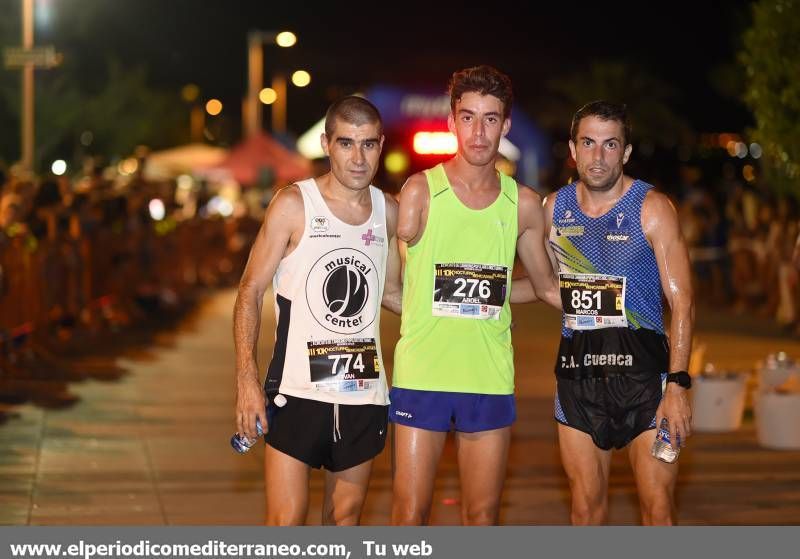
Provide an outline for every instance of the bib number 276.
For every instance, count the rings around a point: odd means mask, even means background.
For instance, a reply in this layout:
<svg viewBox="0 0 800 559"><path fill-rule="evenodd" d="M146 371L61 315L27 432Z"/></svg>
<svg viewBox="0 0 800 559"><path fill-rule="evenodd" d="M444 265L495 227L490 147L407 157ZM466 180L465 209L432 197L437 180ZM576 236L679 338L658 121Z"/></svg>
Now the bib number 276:
<svg viewBox="0 0 800 559"><path fill-rule="evenodd" d="M457 289L453 292L453 296L459 297L472 298L476 296L476 289L477 291L477 296L483 299L487 299L491 296L490 284L489 280L481 280L473 279L457 278L453 281Z"/></svg>

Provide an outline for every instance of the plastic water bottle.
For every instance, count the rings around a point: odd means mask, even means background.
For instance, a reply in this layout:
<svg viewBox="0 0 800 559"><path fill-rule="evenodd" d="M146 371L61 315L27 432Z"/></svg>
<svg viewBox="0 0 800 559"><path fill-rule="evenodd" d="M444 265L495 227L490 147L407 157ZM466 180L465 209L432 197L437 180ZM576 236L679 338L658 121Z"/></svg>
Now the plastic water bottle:
<svg viewBox="0 0 800 559"><path fill-rule="evenodd" d="M263 436L263 429L259 419L256 420L257 437L251 439L237 432L231 438L230 443L233 449L238 453L243 454L249 451L251 447L255 445L258 441L258 436L259 437Z"/></svg>
<svg viewBox="0 0 800 559"><path fill-rule="evenodd" d="M673 448L670 442L670 436L669 425L667 419L663 418L657 432L655 440L651 450L652 456L666 463L673 463L677 461L680 453L680 438L678 438L678 443L677 448Z"/></svg>
<svg viewBox="0 0 800 559"><path fill-rule="evenodd" d="M259 438L263 436L264 432L259 418L256 419L257 438L250 439L243 435L236 433L231 437L230 443L233 449L238 453L243 454L247 452L258 442ZM273 398L273 403L278 407L282 407L286 405L287 401L286 397L282 394L278 394Z"/></svg>

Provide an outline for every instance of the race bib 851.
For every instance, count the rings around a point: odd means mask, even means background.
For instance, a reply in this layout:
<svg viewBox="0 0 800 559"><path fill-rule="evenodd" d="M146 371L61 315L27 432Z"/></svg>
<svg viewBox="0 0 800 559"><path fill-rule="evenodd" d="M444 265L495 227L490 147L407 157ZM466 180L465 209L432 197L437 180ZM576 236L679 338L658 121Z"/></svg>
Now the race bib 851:
<svg viewBox="0 0 800 559"><path fill-rule="evenodd" d="M627 327L627 320L625 312L625 292L626 280L625 276L620 276L597 274L577 274L559 273L560 292L565 318L565 327L575 330L587 330L612 327Z"/></svg>

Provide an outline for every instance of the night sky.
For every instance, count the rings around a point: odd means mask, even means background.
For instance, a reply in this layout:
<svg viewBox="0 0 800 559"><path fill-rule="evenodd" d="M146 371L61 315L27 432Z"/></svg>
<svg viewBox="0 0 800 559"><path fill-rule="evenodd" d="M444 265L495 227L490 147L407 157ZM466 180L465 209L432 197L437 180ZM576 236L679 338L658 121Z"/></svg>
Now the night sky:
<svg viewBox="0 0 800 559"><path fill-rule="evenodd" d="M298 44L289 50L272 46L265 49L265 80L276 70L306 69L312 73L312 85L302 90L289 86L289 128L299 134L320 118L332 98L380 83L420 86L443 90L451 73L458 68L487 62L512 75L518 104L536 118L546 104L549 79L585 69L595 61L623 61L650 73L677 90L672 106L698 131L739 130L751 124L749 114L738 101L715 85L715 77L727 64L729 74L741 73L733 64L750 20L749 2L673 4L661 10L648 3L566 4L543 12L530 3L492 2L479 7L456 3L380 3L380 16L376 8L379 3L330 2L320 7L312 3L229 0L43 0L51 5L51 18L60 24L37 28L37 42L54 42L67 55L93 62L82 66L90 73L92 67L102 68L110 54L129 64L147 66L153 86L178 91L186 82L199 84L203 97L218 97L237 114L246 83L246 32L251 29L272 30L290 29L298 35ZM16 4L19 0L0 0L0 4Z"/></svg>

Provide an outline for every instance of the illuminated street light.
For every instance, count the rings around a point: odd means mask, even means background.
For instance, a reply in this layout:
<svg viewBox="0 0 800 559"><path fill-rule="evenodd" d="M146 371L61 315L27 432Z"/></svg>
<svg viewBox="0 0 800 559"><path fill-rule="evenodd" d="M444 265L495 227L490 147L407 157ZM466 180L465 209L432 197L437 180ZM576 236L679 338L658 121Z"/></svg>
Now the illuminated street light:
<svg viewBox="0 0 800 559"><path fill-rule="evenodd" d="M152 219L156 221L163 220L166 214L166 209L164 204L162 200L155 198L149 201L148 207L149 213Z"/></svg>
<svg viewBox="0 0 800 559"><path fill-rule="evenodd" d="M298 87L304 87L310 84L311 78L310 74L306 71L302 70L298 70L293 73L291 79L293 84Z"/></svg>
<svg viewBox="0 0 800 559"><path fill-rule="evenodd" d="M279 46L284 48L293 46L297 42L297 38L295 34L288 31L284 31L277 34L275 41Z"/></svg>
<svg viewBox="0 0 800 559"><path fill-rule="evenodd" d="M275 44L285 48L296 44L297 38L294 33L287 31L278 32L274 31L250 31L248 35L248 84L247 95L242 113L243 123L243 128L248 136L256 134L262 130L262 105L259 101L261 92L263 88L263 73L264 59L263 48L264 44ZM285 95L282 95L280 88L273 82L272 89L276 90L277 97L274 102L279 114L285 113L285 109L280 107L285 100Z"/></svg>
<svg viewBox="0 0 800 559"><path fill-rule="evenodd" d="M54 161L51 166L51 170L53 174L59 176L64 175L67 169L67 163L63 160L59 159Z"/></svg>
<svg viewBox="0 0 800 559"><path fill-rule="evenodd" d="M277 98L277 93L274 89L270 88L265 88L260 91L259 96L259 100L264 104L269 105L275 102Z"/></svg>
<svg viewBox="0 0 800 559"><path fill-rule="evenodd" d="M207 113L212 116L216 116L220 114L222 110L223 106L219 100L215 99L210 99L206 104L205 108Z"/></svg>

